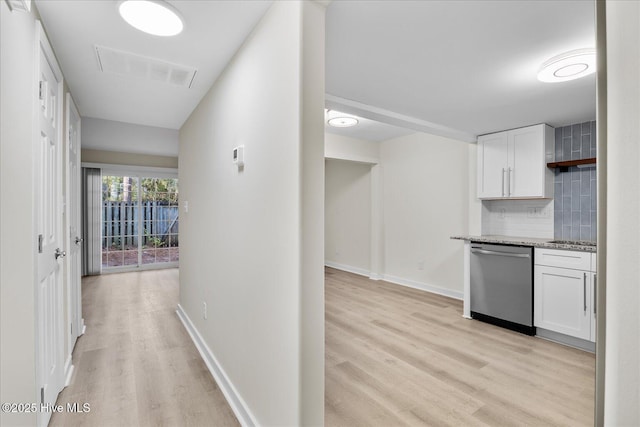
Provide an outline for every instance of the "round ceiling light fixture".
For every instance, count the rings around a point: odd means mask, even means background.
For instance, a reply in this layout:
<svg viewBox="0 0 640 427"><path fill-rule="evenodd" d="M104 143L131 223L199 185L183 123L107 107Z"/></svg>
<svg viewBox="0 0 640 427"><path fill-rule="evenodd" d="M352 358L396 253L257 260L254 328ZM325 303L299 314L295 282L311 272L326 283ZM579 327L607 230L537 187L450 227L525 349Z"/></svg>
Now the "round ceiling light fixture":
<svg viewBox="0 0 640 427"><path fill-rule="evenodd" d="M158 36L174 36L182 32L184 25L183 20L178 11L172 6L165 1L157 0L124 0L118 4L118 10L123 19L129 24L135 28L146 33Z"/></svg>
<svg viewBox="0 0 640 427"><path fill-rule="evenodd" d="M577 79L596 72L596 54L595 49L579 49L570 51L554 57L545 62L542 66L538 74L538 80L551 83L567 81Z"/></svg>
<svg viewBox="0 0 640 427"><path fill-rule="evenodd" d="M357 125L359 121L355 118L351 117L336 117L329 119L327 123L331 126L334 127L341 127L339 128L349 127Z"/></svg>

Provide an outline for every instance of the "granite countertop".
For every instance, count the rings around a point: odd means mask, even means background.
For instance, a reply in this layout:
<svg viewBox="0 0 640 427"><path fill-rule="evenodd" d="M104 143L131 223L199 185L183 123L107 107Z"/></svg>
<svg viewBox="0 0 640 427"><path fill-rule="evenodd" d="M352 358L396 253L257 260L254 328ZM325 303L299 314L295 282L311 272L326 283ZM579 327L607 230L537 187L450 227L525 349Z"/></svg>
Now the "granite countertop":
<svg viewBox="0 0 640 427"><path fill-rule="evenodd" d="M596 252L596 243L593 241L574 241L555 239L522 237L518 237L495 235L471 236L473 235L462 235L460 236L451 236L451 239L455 239L481 243L488 243L512 245L528 246L555 249L571 250L589 252Z"/></svg>

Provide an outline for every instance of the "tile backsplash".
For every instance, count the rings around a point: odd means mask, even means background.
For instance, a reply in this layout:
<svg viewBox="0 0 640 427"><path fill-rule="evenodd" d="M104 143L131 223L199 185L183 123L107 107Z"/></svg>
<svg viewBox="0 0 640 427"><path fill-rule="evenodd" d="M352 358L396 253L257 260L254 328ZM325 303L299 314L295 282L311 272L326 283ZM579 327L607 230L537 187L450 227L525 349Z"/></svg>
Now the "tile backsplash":
<svg viewBox="0 0 640 427"><path fill-rule="evenodd" d="M589 165L583 168L571 167L565 173L555 168L554 223L554 238L559 239L582 240L596 240L596 208L597 204L596 193L596 172L595 165ZM596 157L596 121L592 121L555 128L555 151L556 161L572 160L592 157Z"/></svg>
<svg viewBox="0 0 640 427"><path fill-rule="evenodd" d="M482 235L500 235L518 237L554 238L554 201L549 199L533 199L529 200L482 200L481 231Z"/></svg>

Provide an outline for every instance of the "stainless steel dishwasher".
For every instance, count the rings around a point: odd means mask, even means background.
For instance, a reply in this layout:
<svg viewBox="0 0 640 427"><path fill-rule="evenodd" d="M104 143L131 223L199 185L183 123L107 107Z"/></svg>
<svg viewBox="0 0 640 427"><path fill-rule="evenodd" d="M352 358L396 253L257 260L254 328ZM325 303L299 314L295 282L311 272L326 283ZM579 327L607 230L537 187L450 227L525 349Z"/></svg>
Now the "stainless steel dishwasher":
<svg viewBox="0 0 640 427"><path fill-rule="evenodd" d="M533 324L533 248L529 247L472 243L470 251L470 306L472 318L490 323L530 335L535 335L535 328Z"/></svg>

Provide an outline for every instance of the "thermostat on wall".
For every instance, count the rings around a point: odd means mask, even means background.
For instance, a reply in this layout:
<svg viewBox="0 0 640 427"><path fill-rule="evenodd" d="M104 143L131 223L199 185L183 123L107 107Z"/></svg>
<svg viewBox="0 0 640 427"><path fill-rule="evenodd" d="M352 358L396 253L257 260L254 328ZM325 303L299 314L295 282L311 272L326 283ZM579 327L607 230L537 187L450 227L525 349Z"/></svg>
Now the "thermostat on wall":
<svg viewBox="0 0 640 427"><path fill-rule="evenodd" d="M239 167L243 167L244 165L244 144L233 149L233 163L237 165Z"/></svg>

